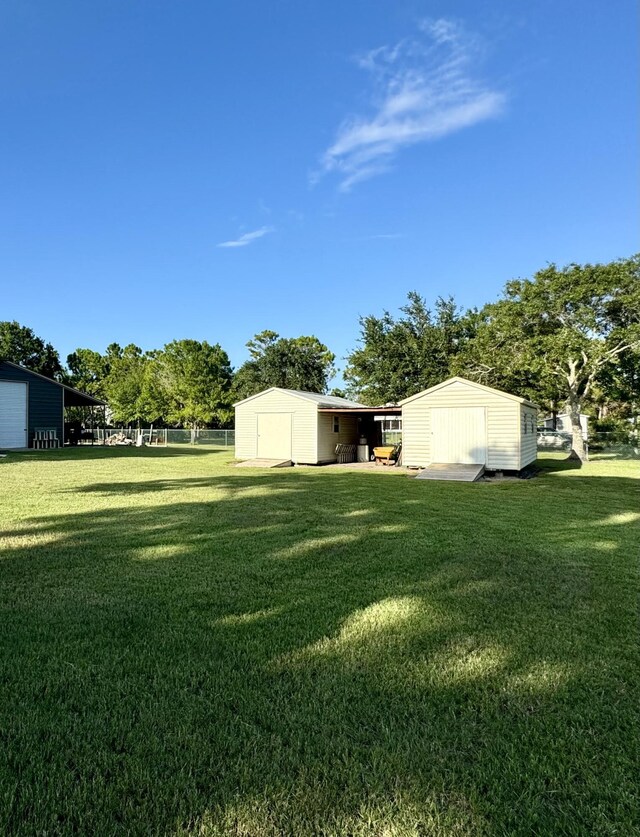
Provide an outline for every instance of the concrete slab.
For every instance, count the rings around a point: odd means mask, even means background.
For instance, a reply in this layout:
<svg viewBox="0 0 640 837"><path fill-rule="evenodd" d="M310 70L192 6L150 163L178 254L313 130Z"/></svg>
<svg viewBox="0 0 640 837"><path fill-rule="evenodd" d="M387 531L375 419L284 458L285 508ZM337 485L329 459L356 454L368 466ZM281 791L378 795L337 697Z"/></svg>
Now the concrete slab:
<svg viewBox="0 0 640 837"><path fill-rule="evenodd" d="M381 474L389 474L415 476L415 473L404 467L395 465L387 466L381 464L368 461L369 462L336 463L325 463L318 465L297 465L296 468L323 470L362 471L373 472Z"/></svg>
<svg viewBox="0 0 640 837"><path fill-rule="evenodd" d="M253 459L237 463L236 467L274 468L287 467L292 467L293 464L291 460L256 459Z"/></svg>
<svg viewBox="0 0 640 837"><path fill-rule="evenodd" d="M433 463L418 473L415 479L457 481L474 482L480 478L484 472L484 465L469 464Z"/></svg>

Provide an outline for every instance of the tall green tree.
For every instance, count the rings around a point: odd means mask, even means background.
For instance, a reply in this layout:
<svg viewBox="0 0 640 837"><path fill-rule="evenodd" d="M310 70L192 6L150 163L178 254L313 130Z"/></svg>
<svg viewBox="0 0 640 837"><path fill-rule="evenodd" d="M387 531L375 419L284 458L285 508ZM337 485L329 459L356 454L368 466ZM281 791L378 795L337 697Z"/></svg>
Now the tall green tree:
<svg viewBox="0 0 640 837"><path fill-rule="evenodd" d="M635 256L605 264L571 265L561 268L551 265L535 274L533 278L508 282L502 299L484 309L482 324L467 357L466 372L469 376L495 384L507 380L521 383L514 390L535 399L537 395L547 399L553 394L565 404L571 418L574 456L585 459L585 449L580 426L580 416L596 383L640 346L640 257Z"/></svg>
<svg viewBox="0 0 640 837"><path fill-rule="evenodd" d="M640 426L640 346L632 350L622 353L617 363L609 365L598 378L598 405L602 414L607 415L613 410L614 414L623 420L631 419L636 437Z"/></svg>
<svg viewBox="0 0 640 837"><path fill-rule="evenodd" d="M250 355L250 359L244 363L236 373L234 381L234 399L240 399L248 397L270 387L277 387L321 393L326 393L330 378L335 374L334 362L336 356L314 336L302 336L295 338L281 338L276 332L267 330L260 333L247 343Z"/></svg>
<svg viewBox="0 0 640 837"><path fill-rule="evenodd" d="M110 369L107 357L102 355L98 352L87 348L78 348L67 356L68 380L69 384L74 387L102 399L105 395L105 383Z"/></svg>
<svg viewBox="0 0 640 837"><path fill-rule="evenodd" d="M16 321L0 321L0 360L7 360L25 367L53 379L61 378L63 371L58 354L51 343L46 342L35 334L32 329L21 325Z"/></svg>
<svg viewBox="0 0 640 837"><path fill-rule="evenodd" d="M108 366L108 373L104 381L104 392L112 414L113 422L117 424L141 426L143 422L149 421L145 388L148 377L149 355L143 353L142 349L134 344L129 344L123 348L114 342L107 349L105 359Z"/></svg>
<svg viewBox="0 0 640 837"><path fill-rule="evenodd" d="M401 310L402 316L395 318L388 312L379 317L371 315L360 319L361 334L360 346L350 353L344 376L353 395L370 404L395 402L436 384L449 377L455 359L474 332L475 324L472 312L464 316L452 298L437 298L433 311L429 309L423 297L415 291L408 293L408 302Z"/></svg>
<svg viewBox="0 0 640 837"><path fill-rule="evenodd" d="M219 344L211 345L205 341L187 340L172 341L153 359L145 392L148 404L156 404L156 411L161 408L167 423L194 429L211 425L226 426L232 417L231 396L232 368L227 354Z"/></svg>

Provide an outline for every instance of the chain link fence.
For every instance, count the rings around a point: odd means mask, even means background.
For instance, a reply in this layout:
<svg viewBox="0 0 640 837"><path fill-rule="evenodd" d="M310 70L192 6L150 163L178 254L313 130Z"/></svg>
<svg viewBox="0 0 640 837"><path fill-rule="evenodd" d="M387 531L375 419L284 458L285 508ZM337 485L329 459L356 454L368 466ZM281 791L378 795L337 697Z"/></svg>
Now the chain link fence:
<svg viewBox="0 0 640 837"><path fill-rule="evenodd" d="M634 431L618 430L620 431L596 432L590 433L587 442L588 451L590 456L600 456L623 459L640 459L640 440ZM538 433L537 442L538 452L570 452L572 447L572 439L570 433L548 430Z"/></svg>
<svg viewBox="0 0 640 837"><path fill-rule="evenodd" d="M201 429L195 430L163 428L156 429L118 428L98 428L93 431L94 437L94 443L110 445L135 445L140 433L144 444L154 446L181 445L197 445L223 449L232 449L235 445L235 430L217 430Z"/></svg>
<svg viewBox="0 0 640 837"><path fill-rule="evenodd" d="M151 446L182 445L197 445L220 449L233 449L235 445L235 431L203 429L196 430L164 428L138 431L136 428L96 428L93 432L93 444L119 444L132 445L136 443L139 431L143 434L144 443ZM619 430L621 431L597 432L591 433L587 442L590 455L599 455L624 459L640 459L640 439L633 431ZM537 441L538 452L570 452L572 443L570 434L560 431L548 431L538 432ZM385 431L383 444L396 444L402 441L401 431Z"/></svg>
<svg viewBox="0 0 640 837"><path fill-rule="evenodd" d="M166 429L168 444L183 445L199 445L226 449L235 447L235 430L211 430L207 429L197 430L173 429Z"/></svg>

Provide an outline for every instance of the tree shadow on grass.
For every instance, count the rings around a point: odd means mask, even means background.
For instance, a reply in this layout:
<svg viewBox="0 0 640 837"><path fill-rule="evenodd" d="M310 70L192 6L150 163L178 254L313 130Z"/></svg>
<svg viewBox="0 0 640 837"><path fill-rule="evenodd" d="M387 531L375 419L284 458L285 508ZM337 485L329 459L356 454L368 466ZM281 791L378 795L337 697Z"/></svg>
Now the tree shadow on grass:
<svg viewBox="0 0 640 837"><path fill-rule="evenodd" d="M559 456L539 458L535 464L535 469L542 473L550 473L568 471L581 470L584 464L579 458L568 455L566 456Z"/></svg>
<svg viewBox="0 0 640 837"><path fill-rule="evenodd" d="M106 507L62 516L40 516L8 534L3 559L2 707L4 707L4 832L165 833L262 834L604 834L632 821L635 786L632 768L635 658L632 644L638 509L636 480L567 478L559 503L555 480L491 485L438 484L379 479L378 474L281 472L94 484L82 493L105 497ZM124 490L137 496L134 503L113 502Z"/></svg>

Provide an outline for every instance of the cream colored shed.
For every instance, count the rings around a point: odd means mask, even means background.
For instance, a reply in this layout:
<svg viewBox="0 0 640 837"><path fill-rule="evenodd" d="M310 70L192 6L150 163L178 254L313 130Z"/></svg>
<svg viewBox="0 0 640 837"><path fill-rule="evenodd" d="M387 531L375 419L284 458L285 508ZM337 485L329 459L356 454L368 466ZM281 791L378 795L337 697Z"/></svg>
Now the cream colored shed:
<svg viewBox="0 0 640 837"><path fill-rule="evenodd" d="M237 459L244 460L254 459L289 460L298 464L318 464L336 461L335 448L337 444L356 444L358 437L358 415L340 414L336 415L319 412L324 408L338 408L353 409L362 406L354 402L343 398L279 388L271 388L235 404L235 454Z"/></svg>
<svg viewBox="0 0 640 837"><path fill-rule="evenodd" d="M404 465L424 467L433 463L483 464L489 470L507 470L518 471L535 461L537 454L537 406L525 399L458 377L454 377L402 401L403 439L402 457Z"/></svg>

